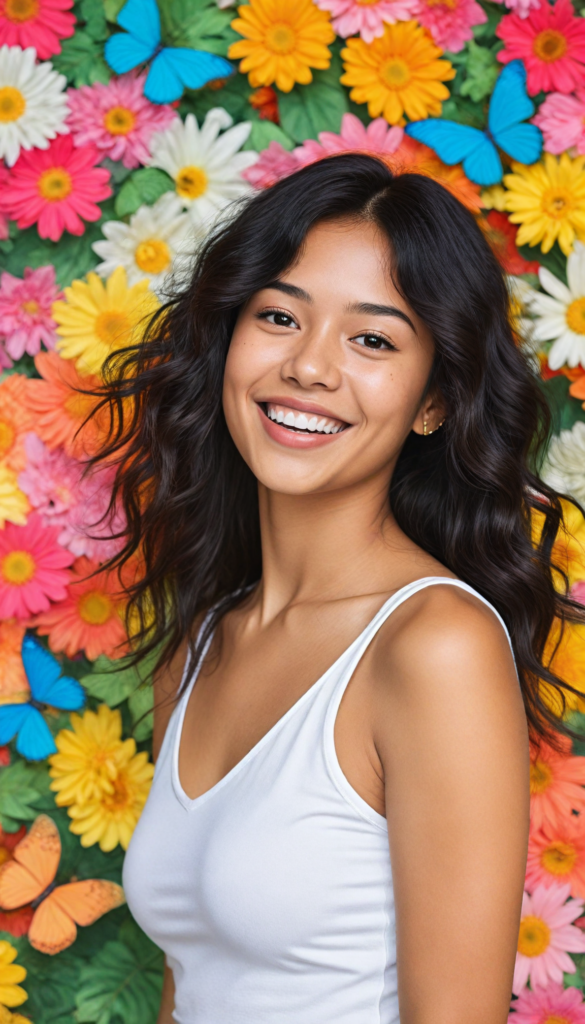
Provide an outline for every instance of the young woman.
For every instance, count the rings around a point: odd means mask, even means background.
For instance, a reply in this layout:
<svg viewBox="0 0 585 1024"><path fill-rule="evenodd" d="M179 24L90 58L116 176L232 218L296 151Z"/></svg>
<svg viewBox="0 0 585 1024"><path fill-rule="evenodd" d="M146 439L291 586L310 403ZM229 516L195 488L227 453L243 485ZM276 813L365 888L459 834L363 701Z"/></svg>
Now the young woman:
<svg viewBox="0 0 585 1024"><path fill-rule="evenodd" d="M159 1024L472 1024L505 1024L509 1006L525 868L529 802L529 738L545 734L553 718L539 695L539 678L564 689L543 663L543 649L554 616L576 617L577 606L553 589L550 551L563 517L558 497L528 469L532 440L547 433L547 411L509 328L506 282L473 217L447 190L422 175L394 175L375 158L356 154L324 159L250 199L215 232L201 253L189 287L154 320L143 343L113 361L107 393L116 427L105 455L120 458L117 493L126 510L130 533L119 563L144 559L144 575L133 585L133 614L141 615L143 651L161 646L156 688L154 784L126 855L123 880L130 910L167 956ZM531 545L530 510L545 514L540 550Z"/></svg>

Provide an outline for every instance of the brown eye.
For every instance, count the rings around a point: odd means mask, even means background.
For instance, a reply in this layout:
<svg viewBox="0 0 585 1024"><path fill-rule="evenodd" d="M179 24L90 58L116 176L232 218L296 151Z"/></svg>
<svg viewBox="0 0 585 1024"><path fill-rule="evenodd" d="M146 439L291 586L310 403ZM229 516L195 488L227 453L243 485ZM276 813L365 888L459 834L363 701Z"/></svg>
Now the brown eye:
<svg viewBox="0 0 585 1024"><path fill-rule="evenodd" d="M389 341L389 340L379 335L368 333L364 333L353 338L352 340L363 347L375 350L394 350L394 346Z"/></svg>
<svg viewBox="0 0 585 1024"><path fill-rule="evenodd" d="M257 314L257 318L277 326L289 327L298 326L291 315L281 310L271 309L273 310L265 310Z"/></svg>

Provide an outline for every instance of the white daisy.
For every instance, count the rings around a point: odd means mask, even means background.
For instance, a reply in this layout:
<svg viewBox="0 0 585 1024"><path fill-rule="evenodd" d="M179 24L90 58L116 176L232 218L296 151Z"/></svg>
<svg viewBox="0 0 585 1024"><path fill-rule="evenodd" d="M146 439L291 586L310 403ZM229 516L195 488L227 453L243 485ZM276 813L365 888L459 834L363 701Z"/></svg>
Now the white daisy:
<svg viewBox="0 0 585 1024"><path fill-rule="evenodd" d="M585 505L585 422L577 421L571 430L562 430L560 434L552 438L543 467L540 474L543 480L556 490L570 495Z"/></svg>
<svg viewBox="0 0 585 1024"><path fill-rule="evenodd" d="M48 149L48 140L54 139L58 133L66 133L70 130L65 124L68 111L66 95L63 91L67 83L66 77L54 71L51 62L36 63L36 51L32 46L23 50L20 46L2 45L0 49L0 155L10 167L16 162L21 149L28 150L34 147L41 149Z"/></svg>
<svg viewBox="0 0 585 1024"><path fill-rule="evenodd" d="M545 267L539 268L539 277L542 286L548 294L535 292L530 304L531 311L537 316L534 327L534 339L540 341L554 341L548 353L548 362L551 370L557 370L564 366L575 367L580 364L585 365L585 246L576 240L573 251L567 261L567 273L568 287L560 281Z"/></svg>
<svg viewBox="0 0 585 1024"><path fill-rule="evenodd" d="M231 127L234 121L225 109L218 107L209 111L200 128L194 114L187 114L184 122L178 120L166 130L154 135L151 142L151 166L162 168L174 179L177 194L196 221L208 221L233 200L249 191L251 187L241 176L241 172L257 161L259 155L253 151L238 152L248 137L251 129L251 122L243 122Z"/></svg>
<svg viewBox="0 0 585 1024"><path fill-rule="evenodd" d="M108 221L101 226L106 240L94 242L92 248L104 260L95 268L102 277L108 277L119 265L125 268L130 286L145 278L149 280L153 290L161 295L169 285L171 275L178 278L187 271L191 255L201 237L188 215L184 212L182 202L174 191L163 194L152 206L142 205L131 218L129 224L117 221Z"/></svg>

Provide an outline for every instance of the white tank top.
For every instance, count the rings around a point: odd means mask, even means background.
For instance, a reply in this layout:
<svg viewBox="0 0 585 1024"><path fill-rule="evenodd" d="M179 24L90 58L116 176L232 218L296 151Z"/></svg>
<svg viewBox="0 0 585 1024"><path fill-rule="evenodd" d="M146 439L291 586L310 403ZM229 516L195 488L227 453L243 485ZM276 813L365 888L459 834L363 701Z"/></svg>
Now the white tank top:
<svg viewBox="0 0 585 1024"><path fill-rule="evenodd" d="M493 607L465 582L441 577L426 577L408 585L389 598L355 641L224 778L203 794L191 800L181 788L178 771L178 752L185 710L195 677L174 707L156 765L151 791L130 843L123 867L123 884L130 910L143 930L164 950L175 981L174 1020L180 1024L399 1024L397 988L394 901L386 819L370 807L349 784L338 763L334 743L334 724L342 695L367 646L393 610L421 588L435 584L459 586Z"/></svg>

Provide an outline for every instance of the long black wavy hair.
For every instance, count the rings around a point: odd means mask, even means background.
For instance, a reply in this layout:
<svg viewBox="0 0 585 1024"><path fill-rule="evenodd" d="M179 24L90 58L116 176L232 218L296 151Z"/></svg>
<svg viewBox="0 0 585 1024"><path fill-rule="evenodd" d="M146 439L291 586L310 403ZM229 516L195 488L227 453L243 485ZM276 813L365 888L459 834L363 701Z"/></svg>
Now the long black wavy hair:
<svg viewBox="0 0 585 1024"><path fill-rule="evenodd" d="M159 668L168 663L186 639L192 655L180 694L188 682L206 640L226 612L236 606L262 574L257 481L232 442L221 407L225 359L238 313L250 297L293 264L312 225L329 218L359 218L375 223L389 239L395 282L407 303L429 328L436 348L429 386L442 392L447 414L444 426L429 438L411 432L400 454L390 486L389 506L402 531L492 603L510 630L531 736L551 738L551 727L560 724L541 695L540 679L551 685L563 708L565 691L577 692L543 663L546 641L554 621L584 621L583 608L565 593L553 584L552 548L563 521L561 498L532 471L550 432L550 414L536 379L515 341L510 325L508 293L503 273L473 216L441 184L417 174L394 175L382 161L363 154L345 154L319 161L244 201L210 236L196 258L190 282L153 317L140 343L110 357L106 365L100 403L110 411L110 434L98 458L119 463L112 503L121 502L128 522L123 550L110 564L122 567L140 554L145 571L128 586L139 657L159 649ZM531 511L542 512L544 525L538 549L531 543ZM207 628L197 642L195 624L208 612Z"/></svg>

